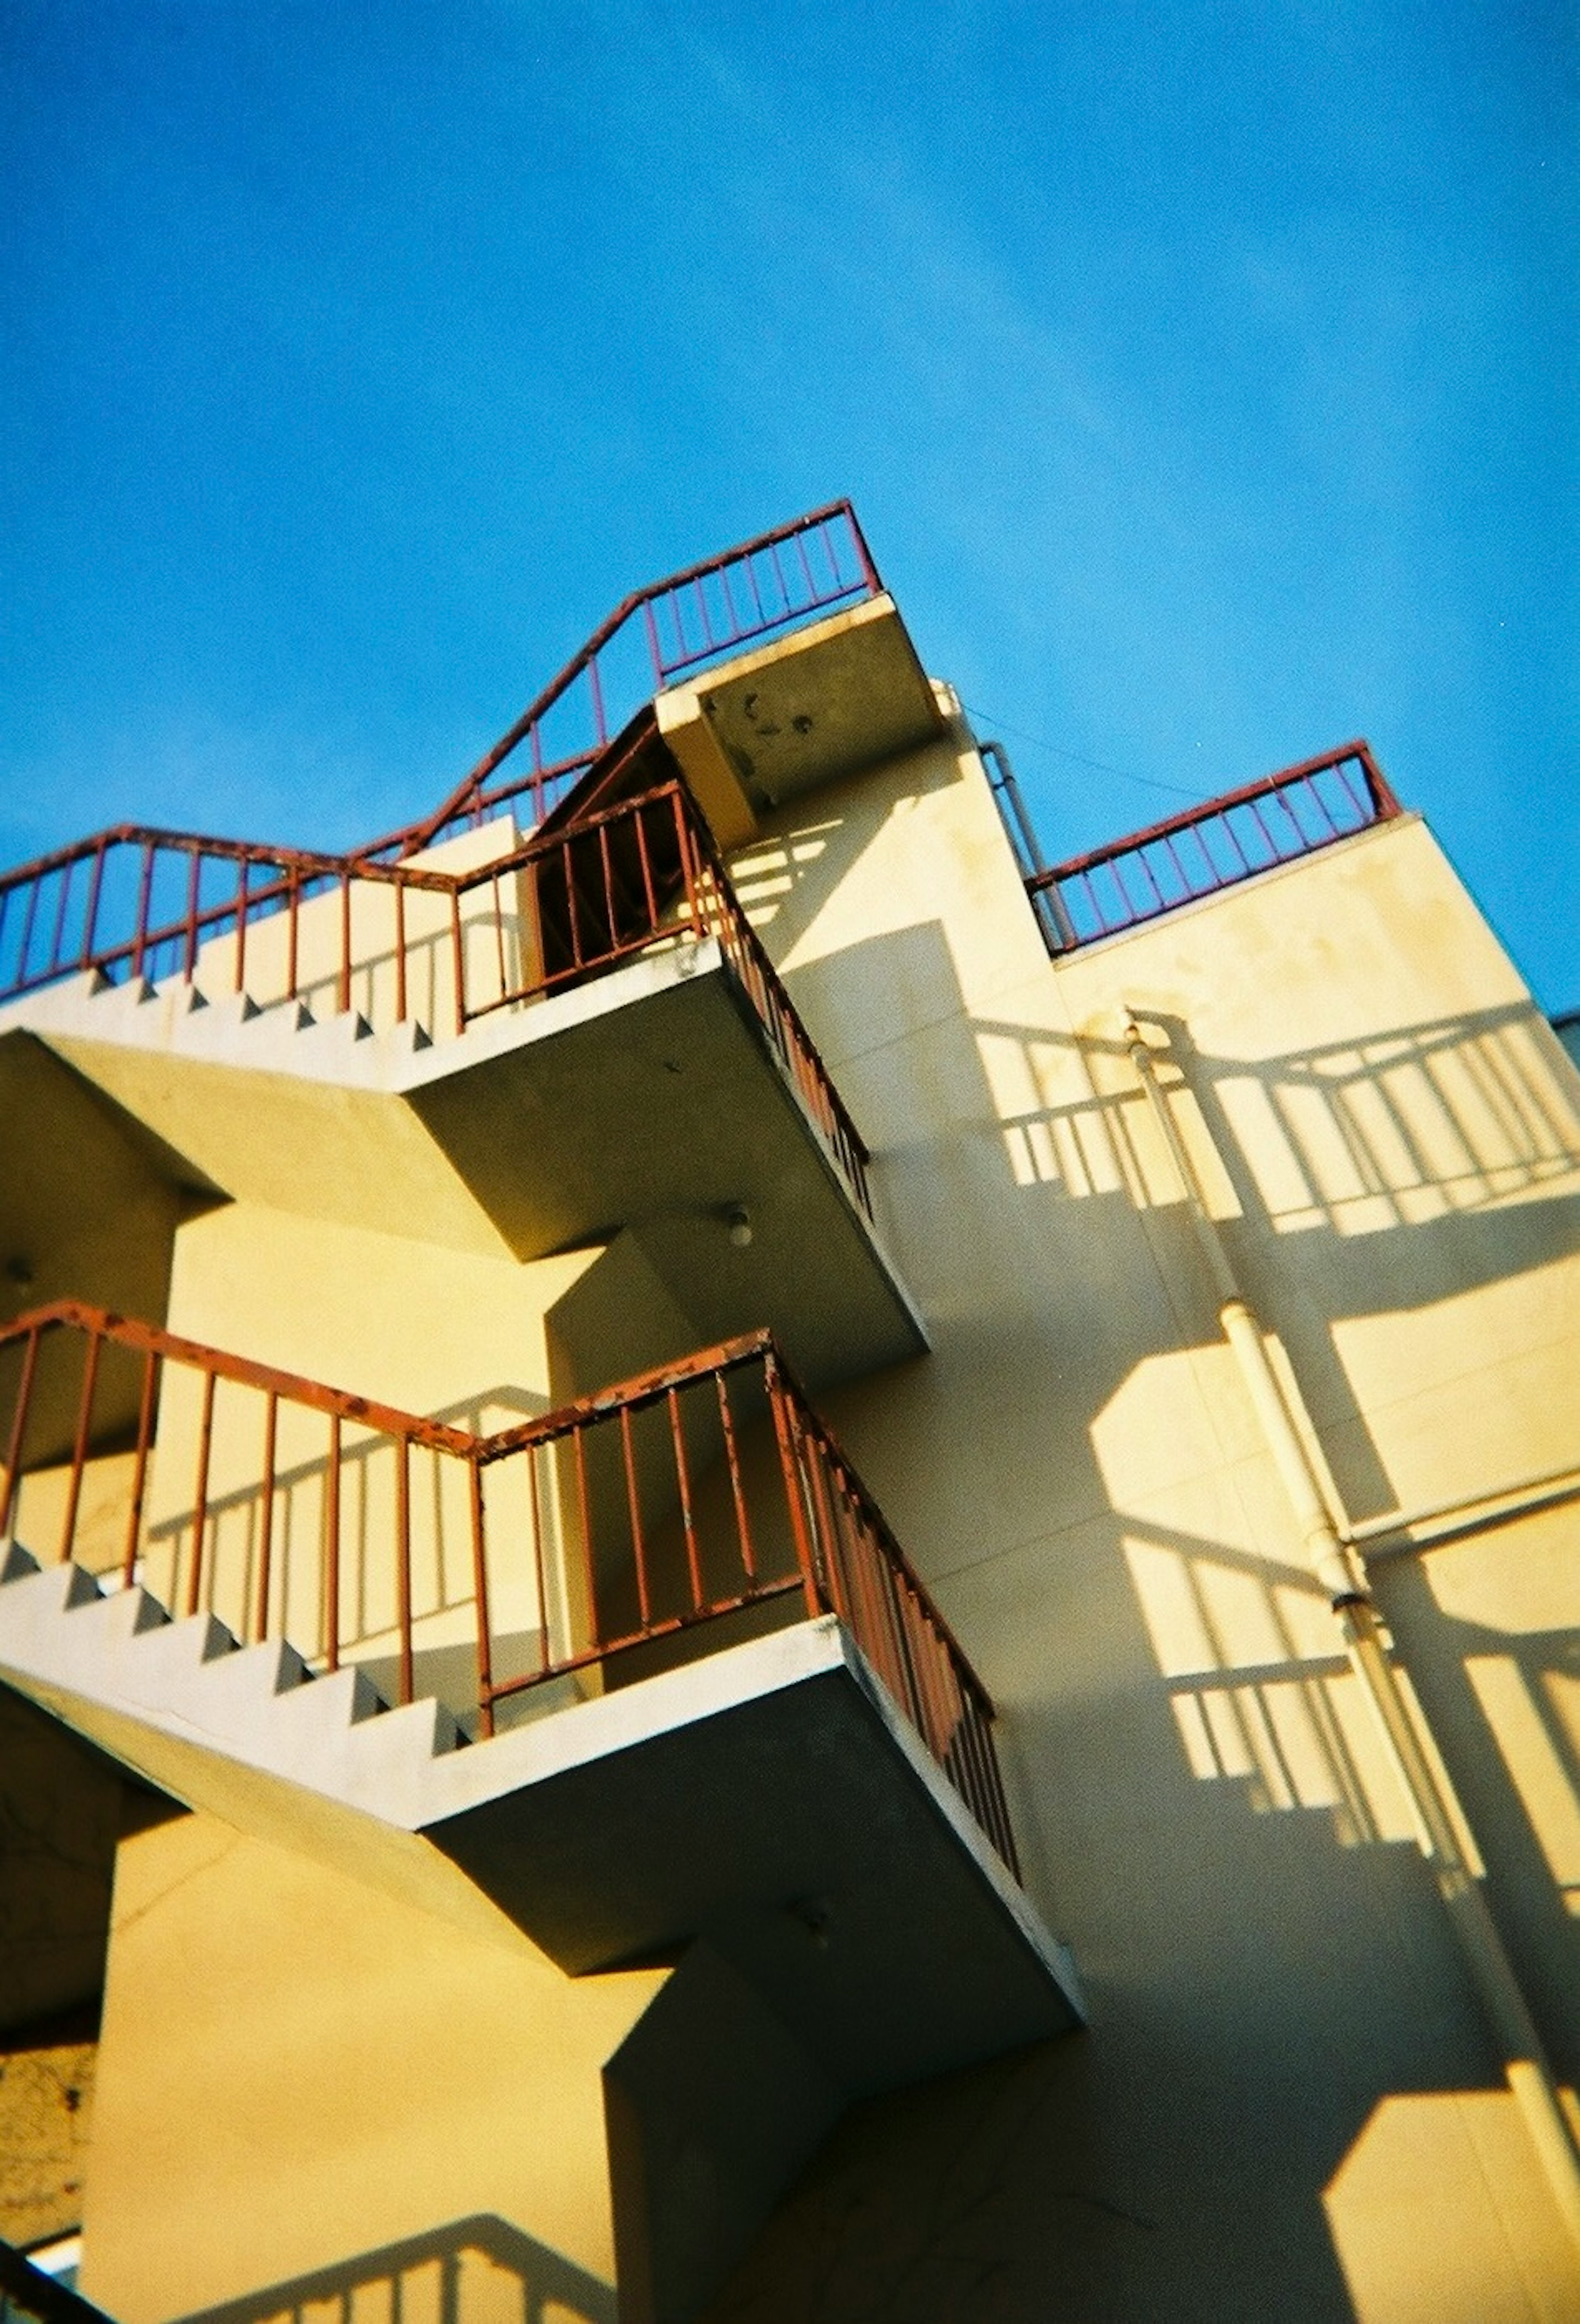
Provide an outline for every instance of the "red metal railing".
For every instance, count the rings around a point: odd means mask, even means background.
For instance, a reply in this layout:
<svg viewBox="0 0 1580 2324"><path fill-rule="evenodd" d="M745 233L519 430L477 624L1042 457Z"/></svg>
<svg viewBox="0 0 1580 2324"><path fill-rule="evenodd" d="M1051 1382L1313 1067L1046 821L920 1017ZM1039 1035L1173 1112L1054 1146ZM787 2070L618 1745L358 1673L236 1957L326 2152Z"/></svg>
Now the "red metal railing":
<svg viewBox="0 0 1580 2324"><path fill-rule="evenodd" d="M738 649L880 594L882 583L850 501L840 499L633 593L611 613L578 652L431 816L365 852L386 859L416 853L454 829L479 822L524 796L534 825L591 765L630 715L651 693ZM498 782L492 780L505 760L525 747L526 763Z"/></svg>
<svg viewBox="0 0 1580 2324"><path fill-rule="evenodd" d="M866 1167L871 1157L788 992L745 915L705 822L682 783L676 780L585 820L548 841L531 841L509 857L457 881L453 920L462 1023L576 982L660 945L715 937L757 1011L772 1045L866 1215L872 1214ZM487 894L488 908L467 919L466 899Z"/></svg>
<svg viewBox="0 0 1580 2324"><path fill-rule="evenodd" d="M0 878L0 999L89 967L152 977L171 973L213 930L234 918L239 930L273 911L295 913L309 899L381 872L457 830L482 823L524 798L534 825L601 756L627 717L655 688L743 647L879 593L882 585L851 503L842 499L630 595L432 815L342 857L130 825L112 827ZM496 783L490 779L523 745L526 762Z"/></svg>
<svg viewBox="0 0 1580 2324"><path fill-rule="evenodd" d="M719 1645L785 1619L836 1613L1012 1869L1015 1854L991 1735L993 1704L850 1462L805 1398L766 1331L736 1339L525 1423L485 1434L393 1408L71 1301L40 1309L0 1333L0 1369L10 1394L0 1533L130 1585L143 1580L172 1611L217 1613L242 1643L283 1637L318 1668L369 1661L404 1704L464 1646L471 1666L464 1711L490 1737L503 1704L596 1664L610 1683L686 1652L688 1634L712 1624Z"/></svg>
<svg viewBox="0 0 1580 2324"><path fill-rule="evenodd" d="M1056 954L1152 919L1198 898L1218 892L1279 864L1295 861L1402 811L1363 739L1295 766L1032 876L1026 881L1050 949Z"/></svg>
<svg viewBox="0 0 1580 2324"><path fill-rule="evenodd" d="M416 1018L431 1035L462 1031L477 1017L564 989L654 947L714 936L756 1009L771 1042L865 1213L871 1215L866 1149L790 998L739 903L704 821L681 783L674 781L464 873L280 851L135 827L104 834L0 881L0 996L14 996L88 969L116 982L174 976L214 997L226 987L261 1009L293 1001L342 1013L353 1008L380 1030Z"/></svg>

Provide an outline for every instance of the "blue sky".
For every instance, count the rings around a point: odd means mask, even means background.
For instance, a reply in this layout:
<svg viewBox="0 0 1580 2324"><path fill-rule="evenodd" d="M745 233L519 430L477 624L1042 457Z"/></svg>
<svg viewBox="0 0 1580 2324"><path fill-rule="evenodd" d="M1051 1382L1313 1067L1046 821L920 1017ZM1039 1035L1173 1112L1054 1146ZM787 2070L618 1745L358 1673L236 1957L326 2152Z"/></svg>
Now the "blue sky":
<svg viewBox="0 0 1580 2324"><path fill-rule="evenodd" d="M1007 743L1056 855L1364 732L1406 802L1425 810L1548 1009L1580 1007L1576 742L1576 32L1557 0L1213 0L759 6L494 0L9 0L0 14L6 686L0 711L0 857L9 862L125 817L325 846L363 840L432 806L628 588L808 506L849 493L925 658Z"/></svg>

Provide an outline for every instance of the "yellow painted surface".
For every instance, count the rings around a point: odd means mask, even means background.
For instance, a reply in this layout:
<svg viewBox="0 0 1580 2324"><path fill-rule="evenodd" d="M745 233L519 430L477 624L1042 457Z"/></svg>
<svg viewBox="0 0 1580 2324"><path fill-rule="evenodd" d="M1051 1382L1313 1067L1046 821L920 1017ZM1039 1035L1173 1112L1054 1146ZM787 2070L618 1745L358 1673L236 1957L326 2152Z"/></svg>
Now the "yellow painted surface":
<svg viewBox="0 0 1580 2324"><path fill-rule="evenodd" d="M1028 1884L1052 1926L1073 1940L1095 2011L1089 2059L1062 2102L1084 2190L1116 2211L1082 2227L1110 2256L1124 2315L1560 2316L1570 2259L1412 1842L1412 1823L1220 1334L1178 1184L1122 1044L1127 1008L1169 1036L1170 1102L1284 1379L1299 1380L1337 1503L1358 1517L1470 1493L1580 1459L1580 1084L1425 827L1409 820L1059 964L1049 964L973 755L939 748L807 800L742 852L736 875L845 1096L875 1150L886 1227L934 1342L929 1361L842 1392L832 1409L860 1465L993 1689ZM1580 1520L1574 1504L1526 1515L1377 1577L1384 1607L1488 1861L1490 1893L1563 2070L1580 2067L1574 1854L1580 1771L1571 1699L1580 1613ZM1031 2187L1000 2213L998 2315L1086 2314L1038 2246ZM720 2318L809 2316L772 2282L791 2239L832 2234L832 2212L794 2204ZM1398 2221L1435 2156L1452 2187L1455 2226L1427 2271ZM1133 2266L1119 2213L1140 2186L1155 2190L1176 2260ZM945 2264L918 2181L906 2264L863 2280L867 2300ZM1215 2285L1185 2222L1195 2209L1214 2217ZM1498 2168L1461 2168L1473 2115ZM1465 2094L1398 2126L1424 2087ZM865 2185L905 2209L874 2156ZM853 2292L818 2314L865 2313Z"/></svg>
<svg viewBox="0 0 1580 2324"><path fill-rule="evenodd" d="M295 2280L328 2271L360 2313L389 2312L392 2286L433 2292L446 2254L472 2250L459 2324L493 2317L510 2275L564 2288L583 2277L605 2298L613 2264L599 2069L663 1980L657 1971L569 1981L545 1962L488 1945L301 1858L245 1837L208 1816L185 1816L124 1842L118 1868L85 2234L84 2291L123 2324L151 2324L243 2300L260 2319L283 2310ZM609 2311L589 2296L570 2313L603 2324Z"/></svg>
<svg viewBox="0 0 1580 2324"><path fill-rule="evenodd" d="M1557 2319L1575 2312L1568 2261L1383 1757L1220 1331L1178 1185L1122 1038L1130 1010L1169 1047L1168 1097L1285 1382L1298 1381L1337 1508L1358 1520L1477 1493L1580 1460L1580 1083L1428 832L1409 818L1053 965L1025 900L979 763L960 728L938 745L804 797L761 825L734 863L738 886L867 1142L884 1237L926 1321L932 1353L830 1395L827 1412L1000 1705L1002 1756L1030 1892L1049 1926L1073 1943L1093 2008L1088 2037L865 2113L768 2230L716 2312L738 2324L1049 2318ZM508 2253L450 2230L485 2213L585 2273L533 2293L598 2323L608 2239L596 2069L652 1980L574 1987L198 1818L142 1838L124 1856L91 2191L88 2289L132 2324L296 2286L255 2318L351 2295L356 2315L443 2313L445 2272L513 2301ZM173 1328L421 1410L486 1426L670 1353L686 1316L628 1236L530 1267L456 1248L392 1185L386 1234L238 1204L180 1226L171 1284ZM1377 1593L1484 1860L1487 1891L1562 2075L1580 2073L1580 1504L1568 1499L1377 1566ZM467 1582L459 1505L422 1469L416 1584L424 1651L465 1655ZM215 1427L226 1591L251 1587L259 1484L254 1420L236 1409ZM369 1458L356 1503L366 1562L356 1651L388 1651L390 1477ZM284 1444L296 1548L285 1591L309 1627L321 1582L321 1451ZM194 1416L171 1397L150 1526L173 1545L190 1510ZM543 1613L528 1591L510 1618L527 1634Z"/></svg>

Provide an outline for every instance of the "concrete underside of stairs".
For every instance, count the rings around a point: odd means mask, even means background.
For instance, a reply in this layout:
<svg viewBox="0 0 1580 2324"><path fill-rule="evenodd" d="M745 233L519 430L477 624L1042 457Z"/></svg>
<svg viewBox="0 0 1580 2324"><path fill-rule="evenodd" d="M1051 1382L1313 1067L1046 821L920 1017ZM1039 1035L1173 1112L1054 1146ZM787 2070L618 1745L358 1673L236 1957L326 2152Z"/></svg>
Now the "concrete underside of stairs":
<svg viewBox="0 0 1580 2324"><path fill-rule="evenodd" d="M105 1597L74 1567L36 1570L14 1549L0 1598L0 1678L163 1792L270 1840L307 1851L508 1943L524 1937L571 1975L676 1957L704 1936L760 1988L847 2093L883 2088L1068 2027L1077 2017L1069 1968L966 1809L834 1616L804 1622L535 1720L490 1742L457 1748L452 1723L432 1701L384 1711L360 1672L310 1678L288 1646L238 1649L211 1616L171 1623L141 1590Z"/></svg>
<svg viewBox="0 0 1580 2324"><path fill-rule="evenodd" d="M918 1315L715 940L641 958L563 994L482 1019L459 1036L428 1042L410 1025L373 1034L354 1016L305 1023L294 1007L253 1011L236 996L203 1002L188 987L103 987L80 978L14 1005L0 1019L0 1074L29 1080L30 1146L44 1167L14 1156L10 1172L33 1187L14 1228L29 1243L30 1305L50 1295L61 1249L84 1236L97 1178L133 1175L161 1218L151 1249L166 1250L179 1204L230 1196L396 1234L420 1218L426 1240L523 1260L633 1231L707 1340L766 1322L813 1384L865 1372L926 1346ZM69 1294L158 1315L112 1273L116 1236L94 1266L79 1253ZM69 1129L78 1195L66 1201L50 1155L54 1115ZM753 1239L721 1269L728 1214L739 1204L750 1212ZM38 1103L42 1050L56 1066L53 1111Z"/></svg>

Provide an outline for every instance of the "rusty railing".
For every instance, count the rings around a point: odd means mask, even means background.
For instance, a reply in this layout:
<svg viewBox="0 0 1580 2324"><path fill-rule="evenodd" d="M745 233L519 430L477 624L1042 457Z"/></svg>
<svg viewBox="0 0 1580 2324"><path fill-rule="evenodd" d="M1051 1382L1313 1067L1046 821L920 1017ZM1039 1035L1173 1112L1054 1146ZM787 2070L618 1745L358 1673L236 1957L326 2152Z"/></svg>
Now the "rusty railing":
<svg viewBox="0 0 1580 2324"><path fill-rule="evenodd" d="M457 828L480 822L524 797L530 803L529 821L535 825L591 766L628 717L651 693L733 651L878 595L882 586L853 506L840 499L633 593L611 613L584 646L431 816L366 851L388 859L415 853ZM525 746L526 762L496 782L499 768Z"/></svg>
<svg viewBox="0 0 1580 2324"><path fill-rule="evenodd" d="M0 881L0 999L38 990L74 972L91 971L115 983L174 978L214 999L227 989L258 1010L292 1001L343 1014L354 1009L376 1030L417 1019L430 1036L461 1032L478 1017L563 990L651 949L714 936L755 1007L772 1045L864 1213L871 1217L867 1149L733 888L699 811L678 779L465 872L311 855L134 827L105 834Z"/></svg>
<svg viewBox="0 0 1580 2324"><path fill-rule="evenodd" d="M0 1333L0 1373L10 1405L0 1535L126 1587L142 1582L171 1612L216 1614L241 1643L282 1638L322 1671L364 1662L402 1704L433 1692L488 1738L504 1704L597 1665L609 1684L662 1667L709 1637L720 1646L803 1615L836 1614L1012 1869L1014 1848L992 1740L992 1702L852 1466L803 1395L766 1331L735 1339L555 1411L486 1434L402 1411L70 1301L27 1314Z"/></svg>
<svg viewBox="0 0 1580 2324"><path fill-rule="evenodd" d="M88 969L155 979L191 967L198 947L223 926L233 926L241 952L247 926L276 912L294 918L310 899L383 876L391 866L523 800L534 825L596 761L630 715L657 688L739 649L879 594L882 585L851 503L840 500L633 593L619 606L432 815L342 856L130 825L115 825L0 877L0 1000ZM496 783L490 779L524 745L525 762Z"/></svg>
<svg viewBox="0 0 1580 2324"><path fill-rule="evenodd" d="M1026 882L1050 950L1057 954L1137 926L1400 815L1400 806L1363 739L1295 766L1032 876Z"/></svg>
<svg viewBox="0 0 1580 2324"><path fill-rule="evenodd" d="M457 881L454 923L462 1023L583 980L653 946L713 936L749 996L774 1050L867 1217L872 1215L867 1150L801 1019L740 902L705 821L681 781L673 781L592 816L546 841L530 841L513 854ZM487 896L488 908L467 918L465 899Z"/></svg>

